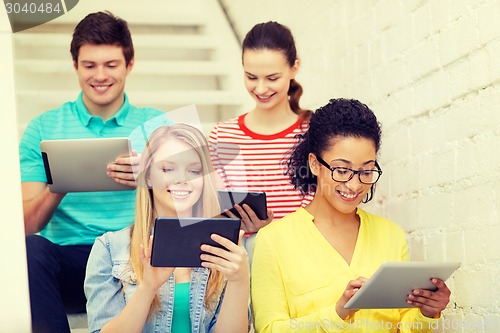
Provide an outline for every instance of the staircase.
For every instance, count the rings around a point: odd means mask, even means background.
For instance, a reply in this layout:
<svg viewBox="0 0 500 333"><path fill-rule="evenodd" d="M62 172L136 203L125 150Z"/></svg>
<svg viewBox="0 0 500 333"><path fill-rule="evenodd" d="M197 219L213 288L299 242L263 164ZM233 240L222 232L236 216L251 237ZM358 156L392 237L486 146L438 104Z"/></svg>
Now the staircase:
<svg viewBox="0 0 500 333"><path fill-rule="evenodd" d="M90 12L109 10L128 22L135 48L135 66L127 79L126 91L132 104L139 106L149 106L168 111L190 104L196 105L202 125L202 129L207 136L215 122L228 119L250 109L251 100L244 89L241 61L241 49L218 0L148 0L134 1L112 0L80 0L75 8L55 20L25 31L13 34L15 88L17 103L17 115L19 139L32 118L65 102L75 100L80 90L69 50L73 30L77 23ZM86 332L86 315L69 315L72 332Z"/></svg>
<svg viewBox="0 0 500 333"><path fill-rule="evenodd" d="M127 21L132 34L135 50L135 67L127 78L126 91L132 104L139 106L149 106L168 111L190 104L196 105L205 134L209 133L215 122L228 119L250 109L250 100L244 89L241 64L241 49L218 0L185 0L181 1L165 0L147 0L135 1L111 0L102 1L92 0L80 0L76 7L57 19L37 27L13 35L15 66L15 84L17 100L19 135L34 116L58 106L64 102L74 100L80 90L69 51L73 27L90 12L108 10Z"/></svg>

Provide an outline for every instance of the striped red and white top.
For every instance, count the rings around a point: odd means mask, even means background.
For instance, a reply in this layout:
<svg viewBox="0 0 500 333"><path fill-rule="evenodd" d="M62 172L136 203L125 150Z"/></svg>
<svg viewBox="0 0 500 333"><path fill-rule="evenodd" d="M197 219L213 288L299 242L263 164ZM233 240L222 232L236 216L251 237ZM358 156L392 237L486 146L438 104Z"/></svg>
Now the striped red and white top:
<svg viewBox="0 0 500 333"><path fill-rule="evenodd" d="M308 121L299 118L292 126L278 133L271 135L264 135L252 132L243 124L246 113L236 118L216 124L209 137L211 155L214 167L229 189L245 191L265 192L268 206L274 213L274 219L278 219L293 212L298 208L306 205L311 201L312 197L304 197L299 191L294 189L286 173L286 163L294 146L299 140L299 135L304 134L308 128Z"/></svg>

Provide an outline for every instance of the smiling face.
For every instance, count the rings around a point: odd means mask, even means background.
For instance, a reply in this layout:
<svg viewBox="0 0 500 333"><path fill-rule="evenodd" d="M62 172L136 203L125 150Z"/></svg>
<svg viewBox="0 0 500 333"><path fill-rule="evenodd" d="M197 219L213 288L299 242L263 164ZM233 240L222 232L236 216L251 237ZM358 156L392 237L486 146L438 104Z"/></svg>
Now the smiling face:
<svg viewBox="0 0 500 333"><path fill-rule="evenodd" d="M163 143L155 153L152 162L147 179L148 186L152 188L154 204L155 209L158 216L181 217L191 217L193 214L193 207L199 200L203 190L204 181L203 174L203 167L199 155L191 146L180 140L172 138Z"/></svg>
<svg viewBox="0 0 500 333"><path fill-rule="evenodd" d="M104 120L110 117L119 110L124 101L124 90L126 77L133 67L134 62L133 58L127 67L121 46L102 44L104 45L84 44L79 50L78 63L74 62L74 66L79 79L79 83L83 93L83 101L89 112L93 115L102 116Z"/></svg>
<svg viewBox="0 0 500 333"><path fill-rule="evenodd" d="M347 182L337 182L332 179L330 170L319 163L313 154L309 154L309 164L314 175L317 175L317 190L315 198L318 197L330 204L332 209L342 214L354 214L358 205L367 194L373 185L361 183L357 174ZM321 153L321 158L325 161L332 167L344 167L360 171L378 169L375 167L376 155L376 150L374 142L368 138L351 137L333 138L331 146Z"/></svg>
<svg viewBox="0 0 500 333"><path fill-rule="evenodd" d="M298 69L298 60L291 68L288 63L284 54L280 51L264 49L255 50L247 49L243 55L244 81L247 90L256 102L256 107L262 109L267 110L282 107L288 103L288 93L290 82L295 76Z"/></svg>

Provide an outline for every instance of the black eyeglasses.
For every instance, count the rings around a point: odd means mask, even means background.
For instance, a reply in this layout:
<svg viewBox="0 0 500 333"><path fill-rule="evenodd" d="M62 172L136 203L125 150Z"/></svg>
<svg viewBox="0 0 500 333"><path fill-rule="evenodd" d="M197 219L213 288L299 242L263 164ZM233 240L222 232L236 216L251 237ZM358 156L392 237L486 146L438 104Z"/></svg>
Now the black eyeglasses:
<svg viewBox="0 0 500 333"><path fill-rule="evenodd" d="M360 182L364 184L372 184L376 183L379 179L382 173L381 168L375 160L375 166L378 170L363 170L359 171L344 167L332 167L320 157L316 156L317 160L324 166L328 168L331 172L332 180L339 182L347 182L353 178L357 174Z"/></svg>

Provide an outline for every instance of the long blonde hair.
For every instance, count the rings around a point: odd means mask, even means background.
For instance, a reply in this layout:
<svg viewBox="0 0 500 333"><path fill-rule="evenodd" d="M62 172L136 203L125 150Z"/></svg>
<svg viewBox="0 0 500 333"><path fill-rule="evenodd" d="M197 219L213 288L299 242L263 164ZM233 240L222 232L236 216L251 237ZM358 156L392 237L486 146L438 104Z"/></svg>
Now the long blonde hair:
<svg viewBox="0 0 500 333"><path fill-rule="evenodd" d="M202 166L203 188L200 198L193 208L193 217L212 217L220 214L220 209L213 166L210 159L207 140L199 130L187 124L180 123L170 126L163 126L156 129L150 136L141 157L137 181L137 188L135 222L131 232L130 257L132 267L136 275L139 284L143 278L143 267L140 257L140 244L147 245L155 222L154 201L152 190L148 186L146 181L149 177L152 163L155 154L162 145L169 140L173 139L181 141L187 144L197 153L200 158ZM212 308L222 290L224 281L223 276L219 271L211 269L205 296L205 307ZM150 313L160 308L159 295L155 295Z"/></svg>

